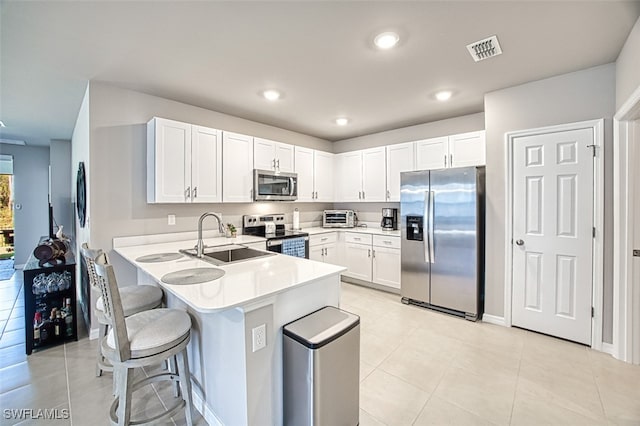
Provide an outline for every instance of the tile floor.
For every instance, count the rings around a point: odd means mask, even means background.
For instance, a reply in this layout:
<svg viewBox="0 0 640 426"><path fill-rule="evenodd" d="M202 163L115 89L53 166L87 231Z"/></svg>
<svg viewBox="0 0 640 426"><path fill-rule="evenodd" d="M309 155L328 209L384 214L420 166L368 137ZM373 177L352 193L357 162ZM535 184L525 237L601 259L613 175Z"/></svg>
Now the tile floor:
<svg viewBox="0 0 640 426"><path fill-rule="evenodd" d="M361 316L360 422L362 426L377 425L640 425L640 367L626 364L585 347L523 330L469 322L420 308L402 305L398 296L343 283L342 308ZM83 336L77 341L32 354L28 358L24 353L24 316L21 273L17 273L10 281L0 281L0 406L3 425L18 424L16 420L6 418L5 409L27 408L69 410L69 419L24 422L19 424L108 425L107 414L111 399L111 376L94 377L96 343ZM148 387L136 393L134 419L170 402L172 395L169 386ZM185 424L182 416L172 422L177 425ZM198 415L197 425L206 425L205 421Z"/></svg>

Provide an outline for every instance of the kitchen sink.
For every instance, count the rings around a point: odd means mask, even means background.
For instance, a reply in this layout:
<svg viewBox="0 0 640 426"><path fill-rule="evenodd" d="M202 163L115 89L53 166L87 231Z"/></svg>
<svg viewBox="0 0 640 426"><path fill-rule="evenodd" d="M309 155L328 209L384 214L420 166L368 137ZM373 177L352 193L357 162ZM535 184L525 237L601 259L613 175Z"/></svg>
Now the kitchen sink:
<svg viewBox="0 0 640 426"><path fill-rule="evenodd" d="M203 256L201 259L216 265L222 265L239 262L261 257L274 255L276 253L271 253L258 250L235 244L212 247L204 247ZM195 248L189 249L180 250L181 252L194 257L197 257L197 252Z"/></svg>

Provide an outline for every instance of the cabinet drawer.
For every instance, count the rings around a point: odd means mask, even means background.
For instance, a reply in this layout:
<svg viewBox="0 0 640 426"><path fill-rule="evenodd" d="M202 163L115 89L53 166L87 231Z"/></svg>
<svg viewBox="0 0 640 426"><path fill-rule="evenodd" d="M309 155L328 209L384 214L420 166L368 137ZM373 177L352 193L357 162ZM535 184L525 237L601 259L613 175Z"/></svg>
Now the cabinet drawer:
<svg viewBox="0 0 640 426"><path fill-rule="evenodd" d="M345 240L347 243L366 244L371 245L372 243L372 235L367 234L350 232L346 232L345 235Z"/></svg>
<svg viewBox="0 0 640 426"><path fill-rule="evenodd" d="M379 247L400 248L401 246L400 237L392 236L373 235L373 245Z"/></svg>
<svg viewBox="0 0 640 426"><path fill-rule="evenodd" d="M310 246L314 246L316 245L329 243L333 243L337 241L337 232L332 232L328 233L324 233L310 236Z"/></svg>

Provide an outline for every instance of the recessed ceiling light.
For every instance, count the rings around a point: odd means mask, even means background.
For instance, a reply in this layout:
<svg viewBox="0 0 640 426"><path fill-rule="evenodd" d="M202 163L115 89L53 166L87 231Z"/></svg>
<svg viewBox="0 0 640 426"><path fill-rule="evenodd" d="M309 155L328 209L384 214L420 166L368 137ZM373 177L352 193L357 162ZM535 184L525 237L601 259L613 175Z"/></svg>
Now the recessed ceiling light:
<svg viewBox="0 0 640 426"><path fill-rule="evenodd" d="M380 34L375 37L374 42L377 47L381 49L389 49L395 46L399 42L399 37L397 33L391 32L385 32Z"/></svg>
<svg viewBox="0 0 640 426"><path fill-rule="evenodd" d="M440 91L435 94L436 99L439 101L446 101L450 99L452 95L452 92L450 91Z"/></svg>
<svg viewBox="0 0 640 426"><path fill-rule="evenodd" d="M340 117L335 120L335 123L340 126L344 126L348 124L349 123L349 119L345 117Z"/></svg>
<svg viewBox="0 0 640 426"><path fill-rule="evenodd" d="M274 101L278 100L281 96L280 92L276 90L270 89L271 90L266 90L263 92L263 96L268 100L270 101Z"/></svg>

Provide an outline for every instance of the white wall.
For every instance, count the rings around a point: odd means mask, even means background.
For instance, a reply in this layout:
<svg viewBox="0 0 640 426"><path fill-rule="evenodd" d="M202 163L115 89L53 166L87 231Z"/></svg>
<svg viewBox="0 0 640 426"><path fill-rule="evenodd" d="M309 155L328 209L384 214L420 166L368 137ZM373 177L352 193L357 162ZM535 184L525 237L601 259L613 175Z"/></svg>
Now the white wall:
<svg viewBox="0 0 640 426"><path fill-rule="evenodd" d="M15 265L19 267L25 263L42 236L48 236L48 200L49 178L49 147L35 147L0 144L0 154L13 155L14 185L14 224Z"/></svg>
<svg viewBox="0 0 640 426"><path fill-rule="evenodd" d="M72 236L74 231L73 220L74 220L73 209L73 205L71 197L71 157L71 141L67 140L51 140L50 147L51 187L51 202L53 206L54 218L58 226L63 226L63 231L65 235ZM58 231L54 223L54 232Z"/></svg>
<svg viewBox="0 0 640 426"><path fill-rule="evenodd" d="M340 153L381 146L389 145L454 134L475 131L484 129L485 124L484 119L484 113L477 113L468 115L417 125L351 138L335 142L333 148L333 153Z"/></svg>
<svg viewBox="0 0 640 426"><path fill-rule="evenodd" d="M605 166L605 223L604 236L605 252L604 281L603 338L605 342L611 342L612 334L613 297L612 246L613 219L612 212L612 118L615 106L615 64L608 64L485 94L485 114L487 153L486 181L487 211L486 236L486 277L485 312L500 317L504 316L505 266L505 202L506 198L505 171L505 133L514 131L601 118L605 118L605 139L604 144Z"/></svg>
<svg viewBox="0 0 640 426"><path fill-rule="evenodd" d="M623 104L640 85L640 18L639 18L628 37L616 61L616 110L618 110Z"/></svg>

